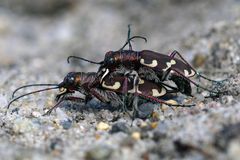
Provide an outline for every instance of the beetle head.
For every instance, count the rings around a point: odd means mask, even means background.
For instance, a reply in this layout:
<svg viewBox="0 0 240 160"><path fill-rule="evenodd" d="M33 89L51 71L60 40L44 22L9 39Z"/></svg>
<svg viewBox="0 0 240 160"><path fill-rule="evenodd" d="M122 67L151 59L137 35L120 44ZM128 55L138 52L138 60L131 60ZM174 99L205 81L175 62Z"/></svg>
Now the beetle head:
<svg viewBox="0 0 240 160"><path fill-rule="evenodd" d="M106 66L112 65L116 65L116 63L120 63L121 61L120 56L120 52L116 51L117 52L110 51L106 53L105 56L104 61L104 65L108 65Z"/></svg>
<svg viewBox="0 0 240 160"><path fill-rule="evenodd" d="M9 103L7 107L8 109L12 103L19 99L28 95L34 94L37 93L46 91L55 89L59 89L59 91L60 91L56 97L57 102L63 95L64 95L68 93L73 93L78 90L80 89L81 82L82 72L71 72L67 74L67 75L64 79L60 84L31 84L22 86L14 90L13 95L12 93L12 98L13 98ZM46 88L38 90L37 90L27 93L24 94L14 98L15 93L24 88L33 87L35 86L53 86L51 87Z"/></svg>
<svg viewBox="0 0 240 160"><path fill-rule="evenodd" d="M71 72L67 74L64 79L63 82L62 82L58 85L59 87L59 91L60 91L58 95L61 95L69 93L73 93L79 89L79 85L81 84L81 74L82 76L81 72L79 75L79 72Z"/></svg>

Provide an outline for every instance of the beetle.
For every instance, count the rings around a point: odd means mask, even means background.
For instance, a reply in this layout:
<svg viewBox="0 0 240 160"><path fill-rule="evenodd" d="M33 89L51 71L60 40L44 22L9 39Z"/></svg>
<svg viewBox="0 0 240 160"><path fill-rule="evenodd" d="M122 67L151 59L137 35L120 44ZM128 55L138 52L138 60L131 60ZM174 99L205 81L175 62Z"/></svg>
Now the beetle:
<svg viewBox="0 0 240 160"><path fill-rule="evenodd" d="M99 78L98 73L94 72L87 72L89 73L81 72L71 72L67 74L62 82L58 84L33 84L22 86L18 88L14 91L12 97L14 98L8 103L7 109L9 109L10 105L15 101L25 96L40 92L46 91L48 90L59 89L59 92L56 97L56 101L57 101L56 105L51 108L45 115L51 113L53 109L57 107L63 100L70 100L80 102L85 102L94 97L102 102L111 104L113 107L120 108L124 105L120 95L125 95L130 94L141 97L144 99L154 102L175 106L189 107L194 105L176 104L171 104L167 102L162 99L166 96L170 96L178 92L175 88L163 83L161 86L159 85L143 79L138 79L138 75L130 73L127 77L120 76L116 76L113 78L109 78L109 75L107 74L103 77ZM34 91L26 94L21 95L15 98L15 94L20 90L28 87L32 87L34 86L51 86L51 87L39 90ZM85 100L79 97L67 96L75 92L80 92L86 96Z"/></svg>
<svg viewBox="0 0 240 160"><path fill-rule="evenodd" d="M88 60L84 58L75 56L70 56L67 58L68 64L70 61L70 59L74 58L79 59L90 62L96 64L100 65L98 72L101 77L107 68L111 74L113 71L117 74L124 74L124 72L119 72L118 68L122 66L130 70L135 70L139 73L140 72L143 74L139 74L141 78L145 78L150 81L161 82L168 80L173 81L177 86L181 92L187 95L191 95L191 88L190 83L194 84L198 88L208 91L212 94L213 93L218 96L221 92L208 89L208 88L204 87L190 79L193 77L202 78L206 80L210 81L214 83L220 83L225 80L219 81L212 80L202 75L189 64L182 56L179 52L175 50L169 55L167 55L149 50L136 51L132 50L131 41L136 38L140 38L146 41L148 40L144 37L140 36L136 36L130 37L130 26L128 26L128 37L126 42L122 48L116 51L108 51L105 55L104 60L100 62L96 62ZM129 50L123 50L128 44L129 46ZM148 75L145 73L152 73ZM180 58L176 58L177 55ZM118 70L118 72L115 71ZM143 72L140 71L143 70Z"/></svg>

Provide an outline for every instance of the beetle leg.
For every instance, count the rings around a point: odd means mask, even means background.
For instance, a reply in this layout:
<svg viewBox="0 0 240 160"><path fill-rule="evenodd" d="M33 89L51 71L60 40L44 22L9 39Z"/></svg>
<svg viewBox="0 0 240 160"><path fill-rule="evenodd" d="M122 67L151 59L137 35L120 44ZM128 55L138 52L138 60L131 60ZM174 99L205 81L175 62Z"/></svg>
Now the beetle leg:
<svg viewBox="0 0 240 160"><path fill-rule="evenodd" d="M128 88L128 78L126 77L124 77L123 88L123 108L124 112L125 112L129 115L130 115L127 110L126 100Z"/></svg>
<svg viewBox="0 0 240 160"><path fill-rule="evenodd" d="M212 82L215 83L220 83L224 81L226 80L224 80L218 81L210 79L202 75L193 68L182 56L178 51L174 50L170 55L170 57L174 58L177 54L178 55L182 61L192 69L197 75L197 76Z"/></svg>
<svg viewBox="0 0 240 160"><path fill-rule="evenodd" d="M127 72L130 72L128 71L130 70L125 67L121 65L115 70L115 71L109 74L109 77L112 78L115 76L120 75L118 74L123 75Z"/></svg>
<svg viewBox="0 0 240 160"><path fill-rule="evenodd" d="M58 107L61 102L62 104L63 100L62 99L60 100L52 107L45 113L44 112L43 116L50 115L52 111Z"/></svg>
<svg viewBox="0 0 240 160"><path fill-rule="evenodd" d="M107 74L108 76L109 70L105 68L102 68L102 69L98 71L94 81L90 84L89 84L88 88L92 88L96 86L98 86L99 82L100 84L102 80Z"/></svg>
<svg viewBox="0 0 240 160"><path fill-rule="evenodd" d="M138 109L138 99L139 101L138 96L137 94L134 94L133 105L133 110L132 119L133 121L136 117L139 110Z"/></svg>
<svg viewBox="0 0 240 160"><path fill-rule="evenodd" d="M115 92L103 90L96 88L91 88L90 90L90 94L94 96L101 101L105 103L109 103L114 107L118 107L123 105L123 103L121 99Z"/></svg>
<svg viewBox="0 0 240 160"><path fill-rule="evenodd" d="M154 81L156 83L162 82L161 81L157 75L156 76L156 72L155 72L151 69L147 67L140 67L138 71L139 76L144 79L151 81Z"/></svg>
<svg viewBox="0 0 240 160"><path fill-rule="evenodd" d="M124 95L124 101L125 99L126 95L128 92L128 80L129 80L131 84L133 81L133 85L135 89L134 93L135 92L137 92L139 81L139 77L137 72L135 71L129 71L124 75L127 76L124 81L123 88L123 93L125 93ZM135 119L136 115L136 111L138 103L137 95L136 94L132 94L134 95L133 104L132 103L133 109L133 113L131 114L127 109L126 112L132 120ZM126 105L125 100L124 103L124 108L126 108Z"/></svg>
<svg viewBox="0 0 240 160"><path fill-rule="evenodd" d="M192 93L192 89L189 81L188 81L184 78L181 76L175 74L171 74L169 77L169 80L173 81L177 86L177 88L176 89L180 92L187 95L188 96L192 96L191 93Z"/></svg>
<svg viewBox="0 0 240 160"><path fill-rule="evenodd" d="M167 71L163 72L162 81L163 81L167 80L169 75L171 71L171 69L170 67Z"/></svg>
<svg viewBox="0 0 240 160"><path fill-rule="evenodd" d="M211 93L214 93L219 96L219 95L221 92L214 91L206 88L198 84L190 79L186 77L181 73L178 71L174 69L171 69L180 75L182 77L188 81L193 84L197 87L207 91Z"/></svg>
<svg viewBox="0 0 240 160"><path fill-rule="evenodd" d="M74 101L79 103L84 102L85 102L85 99L78 97L68 96L70 97L63 96L65 97L61 97L61 99L59 99L57 103L52 107L44 114L43 115L43 116L50 115L52 111L58 107L63 101L68 100Z"/></svg>
<svg viewBox="0 0 240 160"><path fill-rule="evenodd" d="M149 100L155 102L162 104L165 104L169 106L182 107L191 107L195 105L193 104L188 105L184 104L171 104L167 102L165 102L165 101L155 97L145 95L141 94L138 93L139 96Z"/></svg>
<svg viewBox="0 0 240 160"><path fill-rule="evenodd" d="M65 97L61 100L68 100L81 103L86 101L87 100L79 97L69 96L70 97Z"/></svg>

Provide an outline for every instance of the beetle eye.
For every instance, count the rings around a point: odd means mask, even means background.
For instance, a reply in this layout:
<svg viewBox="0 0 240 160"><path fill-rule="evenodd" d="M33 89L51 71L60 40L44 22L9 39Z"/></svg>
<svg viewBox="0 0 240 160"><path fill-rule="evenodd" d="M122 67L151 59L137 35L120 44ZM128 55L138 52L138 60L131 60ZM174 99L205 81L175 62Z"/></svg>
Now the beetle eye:
<svg viewBox="0 0 240 160"><path fill-rule="evenodd" d="M111 58L108 60L112 63L115 61L113 60L115 59Z"/></svg>
<svg viewBox="0 0 240 160"><path fill-rule="evenodd" d="M74 77L69 77L68 79L68 83L72 84L73 82L74 84Z"/></svg>

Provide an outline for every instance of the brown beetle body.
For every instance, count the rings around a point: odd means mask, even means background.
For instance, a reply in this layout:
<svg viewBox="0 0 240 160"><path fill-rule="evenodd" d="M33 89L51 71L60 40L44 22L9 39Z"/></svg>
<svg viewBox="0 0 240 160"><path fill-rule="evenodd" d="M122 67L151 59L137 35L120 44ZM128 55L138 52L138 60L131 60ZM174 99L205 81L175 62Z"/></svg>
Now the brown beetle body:
<svg viewBox="0 0 240 160"><path fill-rule="evenodd" d="M148 67L155 71L156 72L166 72L170 70L176 71L178 73L188 78L195 76L197 72L191 67L183 61L175 57L162 54L148 50L139 51L127 50L122 50L120 51L110 51L105 54L105 57L103 63L101 67L106 67L110 69L110 70L114 70L119 65L123 65L130 69L137 69L142 66L143 67Z"/></svg>
<svg viewBox="0 0 240 160"><path fill-rule="evenodd" d="M169 91L167 88L143 79L139 79L137 85L136 83L136 87L134 84L133 79L126 77L118 76L112 77L106 76L102 79L98 79L98 74L94 72L87 73L81 72L70 72L64 79L62 83L59 84L60 90L64 91L65 92L71 92L78 91L91 94L95 96L101 100L101 98L97 97L100 95L95 95L95 93L94 89L100 90L101 89L118 93L125 94L130 93L135 94L133 93L142 94L148 96L157 97L161 97L168 93L177 92L175 91ZM123 88L126 87L126 90Z"/></svg>
<svg viewBox="0 0 240 160"><path fill-rule="evenodd" d="M177 51L173 51L170 55L167 55L148 50L137 51L129 50L120 50L118 51L110 51L105 54L105 58L101 63L99 70L100 73L102 69L109 69L112 73L120 67L118 66L123 66L130 70L135 70L138 72L140 68L145 68L145 70L152 70L157 77L161 82L168 80L172 80L177 86L182 93L187 95L191 95L191 89L190 82L199 88L200 88L215 94L218 95L221 93L218 91L214 91L200 85L190 79L195 76L199 78L203 78L212 82L219 83L223 81L215 81L207 78L196 71ZM144 78L148 80L153 80L147 78L149 77L143 74L140 78ZM180 58L176 58L176 54L178 57ZM181 83L178 81L181 80Z"/></svg>

